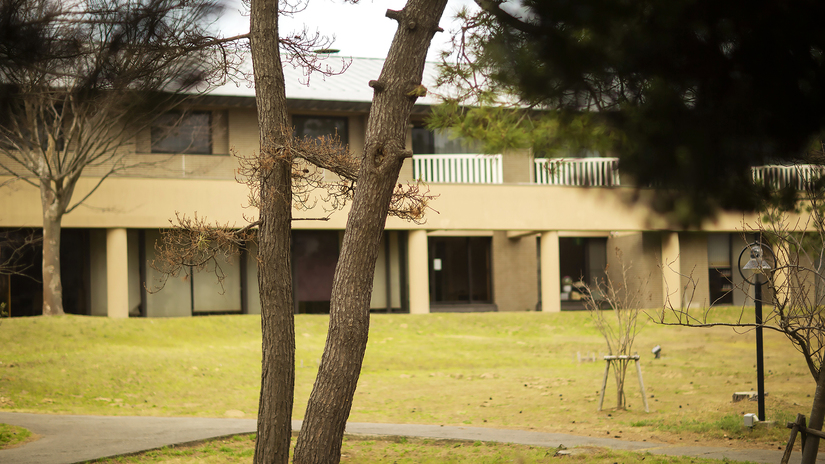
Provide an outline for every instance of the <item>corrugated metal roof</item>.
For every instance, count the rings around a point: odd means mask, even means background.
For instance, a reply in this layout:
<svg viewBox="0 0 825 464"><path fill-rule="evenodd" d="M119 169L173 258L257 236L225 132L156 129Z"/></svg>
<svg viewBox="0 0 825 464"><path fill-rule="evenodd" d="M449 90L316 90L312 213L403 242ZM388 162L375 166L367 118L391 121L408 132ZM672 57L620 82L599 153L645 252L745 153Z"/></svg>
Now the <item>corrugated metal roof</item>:
<svg viewBox="0 0 825 464"><path fill-rule="evenodd" d="M323 65L335 70L348 63L348 68L342 74L327 76L317 72L313 73L308 77L302 68L287 63L284 68L287 99L294 100L336 102L371 103L374 90L367 84L371 80L377 80L385 60L372 58L356 58L332 56L324 60ZM209 97L255 97L254 86L246 82L229 82L209 92ZM436 63L427 63L424 71L423 86L434 89L438 71ZM416 105L431 105L439 103L435 96L430 94L417 100ZM251 60L246 60L241 68L251 76Z"/></svg>

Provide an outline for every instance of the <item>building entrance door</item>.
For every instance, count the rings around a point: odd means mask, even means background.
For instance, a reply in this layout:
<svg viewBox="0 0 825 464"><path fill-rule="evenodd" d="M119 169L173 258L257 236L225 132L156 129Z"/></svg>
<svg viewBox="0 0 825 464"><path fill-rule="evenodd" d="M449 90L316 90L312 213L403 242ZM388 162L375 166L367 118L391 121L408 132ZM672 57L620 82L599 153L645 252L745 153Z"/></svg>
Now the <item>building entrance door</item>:
<svg viewBox="0 0 825 464"><path fill-rule="evenodd" d="M339 252L339 239L337 231L293 231L293 260L296 313L320 314L329 313L332 285L334 274Z"/></svg>

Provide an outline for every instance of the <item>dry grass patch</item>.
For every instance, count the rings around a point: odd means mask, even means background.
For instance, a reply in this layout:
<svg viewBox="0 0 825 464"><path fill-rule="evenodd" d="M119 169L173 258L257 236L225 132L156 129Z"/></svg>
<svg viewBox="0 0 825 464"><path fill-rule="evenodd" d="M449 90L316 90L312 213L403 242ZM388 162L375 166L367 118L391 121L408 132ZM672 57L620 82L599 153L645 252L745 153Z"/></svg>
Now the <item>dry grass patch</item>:
<svg viewBox="0 0 825 464"><path fill-rule="evenodd" d="M659 326L645 320L635 345L640 353L651 412L645 414L633 371L627 379L628 411L596 411L604 361L578 363L576 353L605 353L604 343L586 312L549 313L510 313L403 315L373 315L370 340L350 419L354 422L412 423L507 428L645 440L778 449L788 438L783 426L752 431L742 426L741 414L756 411L756 402L731 403L733 392L756 389L754 335L723 328L697 329ZM113 320L102 318L67 316L9 319L0 327L0 409L24 412L153 416L256 417L260 379L260 318L256 316L221 316L190 318ZM800 413L809 414L814 384L801 357L783 337L769 332L765 335L767 416L780 424ZM295 419L302 418L323 346L328 317L299 314L296 318L297 351ZM719 318L735 318L739 309L716 309ZM649 350L661 344L663 357L655 361ZM615 405L615 399L607 396L605 406Z"/></svg>

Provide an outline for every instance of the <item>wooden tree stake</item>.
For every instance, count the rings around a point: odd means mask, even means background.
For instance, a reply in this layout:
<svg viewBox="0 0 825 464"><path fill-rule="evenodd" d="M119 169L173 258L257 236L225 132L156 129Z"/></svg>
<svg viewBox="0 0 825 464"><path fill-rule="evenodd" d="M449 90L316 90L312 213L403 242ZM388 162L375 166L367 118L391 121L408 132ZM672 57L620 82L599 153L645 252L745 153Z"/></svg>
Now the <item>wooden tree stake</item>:
<svg viewBox="0 0 825 464"><path fill-rule="evenodd" d="M611 365L614 365L614 369L618 371L622 367L617 364L631 360L635 362L640 388L644 406L645 412L649 412L649 408L646 396L641 369L639 361L640 357L639 355L628 356L624 355L616 356L608 355L604 357L606 364L600 396L599 406L598 410L601 411L603 406L604 397L607 385L609 372Z"/></svg>

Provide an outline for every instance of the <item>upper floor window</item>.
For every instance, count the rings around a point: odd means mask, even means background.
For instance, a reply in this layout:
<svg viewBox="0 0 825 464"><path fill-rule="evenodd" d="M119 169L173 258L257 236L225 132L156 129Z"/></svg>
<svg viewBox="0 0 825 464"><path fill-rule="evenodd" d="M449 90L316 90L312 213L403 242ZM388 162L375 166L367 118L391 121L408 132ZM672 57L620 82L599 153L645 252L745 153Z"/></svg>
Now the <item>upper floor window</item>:
<svg viewBox="0 0 825 464"><path fill-rule="evenodd" d="M292 117L296 137L302 137L317 138L325 136L333 136L337 135L342 144L348 144L348 121L346 117L301 116L297 115Z"/></svg>
<svg viewBox="0 0 825 464"><path fill-rule="evenodd" d="M474 154L481 153L482 150L479 143L475 141L453 136L449 130L431 130L423 126L415 125L412 130L412 145L414 154Z"/></svg>
<svg viewBox="0 0 825 464"><path fill-rule="evenodd" d="M151 128L151 152L156 153L189 154L213 154L212 139L212 112L202 111L184 112L174 111L163 114L154 121Z"/></svg>

